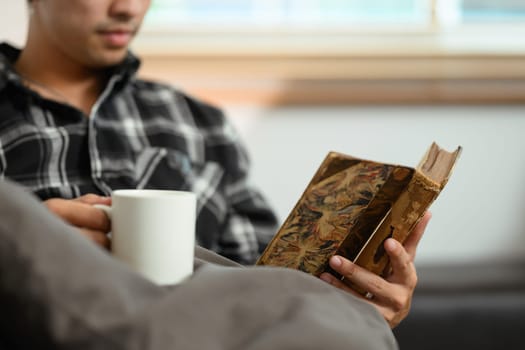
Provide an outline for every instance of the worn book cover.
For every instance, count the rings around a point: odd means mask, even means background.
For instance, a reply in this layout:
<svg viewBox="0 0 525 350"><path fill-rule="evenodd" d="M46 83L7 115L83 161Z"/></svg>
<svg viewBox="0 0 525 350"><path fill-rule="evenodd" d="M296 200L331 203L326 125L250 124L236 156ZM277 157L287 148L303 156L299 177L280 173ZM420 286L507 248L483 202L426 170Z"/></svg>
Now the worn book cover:
<svg viewBox="0 0 525 350"><path fill-rule="evenodd" d="M461 146L451 153L433 143L425 154L417 168L365 160L334 152L327 155L295 206L259 259L257 265L282 266L301 270L316 276L325 271L329 271L328 259L335 254L344 256L355 263L379 275L385 275L389 269L388 256L383 247L384 240L391 237L403 242L447 183L461 150Z"/></svg>

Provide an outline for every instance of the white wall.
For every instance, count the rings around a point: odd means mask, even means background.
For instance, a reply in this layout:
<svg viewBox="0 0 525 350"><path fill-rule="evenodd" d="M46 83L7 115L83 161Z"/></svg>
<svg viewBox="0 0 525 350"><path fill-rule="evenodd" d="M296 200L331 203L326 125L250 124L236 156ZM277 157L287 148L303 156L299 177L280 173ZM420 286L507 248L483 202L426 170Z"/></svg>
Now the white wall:
<svg viewBox="0 0 525 350"><path fill-rule="evenodd" d="M312 108L304 107L268 109L249 107L232 107L227 110L239 128L251 152L253 163L253 181L260 186L283 220L288 214L321 161L330 149L369 159L415 166L433 139L449 150L462 144L464 151L449 183L432 208L434 216L419 249L418 262L425 263L465 260L498 259L516 256L525 256L525 129L525 106L417 106ZM0 0L0 40L8 39L20 45L24 42L27 11L24 0Z"/></svg>
<svg viewBox="0 0 525 350"><path fill-rule="evenodd" d="M418 251L418 264L469 260L502 259L525 255L525 106L388 106L388 107L280 108L269 110L253 108L228 108L229 113L238 126L252 155L254 182L260 186L283 220L299 197L319 164L330 149L373 160L416 166L433 139L450 151L460 144L464 150L447 186L432 207L433 217Z"/></svg>
<svg viewBox="0 0 525 350"><path fill-rule="evenodd" d="M6 39L10 42L19 46L23 45L25 41L27 16L27 0L0 0L0 41L5 41Z"/></svg>

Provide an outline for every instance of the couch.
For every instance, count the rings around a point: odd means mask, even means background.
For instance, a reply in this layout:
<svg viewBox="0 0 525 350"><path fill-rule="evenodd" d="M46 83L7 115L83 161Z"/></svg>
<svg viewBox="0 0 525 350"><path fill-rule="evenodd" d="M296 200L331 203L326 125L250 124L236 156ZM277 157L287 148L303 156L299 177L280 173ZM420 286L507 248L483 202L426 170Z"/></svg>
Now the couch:
<svg viewBox="0 0 525 350"><path fill-rule="evenodd" d="M478 350L491 349L525 349L525 259L519 260L476 262L425 266L418 268L419 283L414 295L411 313L394 331L401 350L422 349L428 350L437 349L474 349Z"/></svg>

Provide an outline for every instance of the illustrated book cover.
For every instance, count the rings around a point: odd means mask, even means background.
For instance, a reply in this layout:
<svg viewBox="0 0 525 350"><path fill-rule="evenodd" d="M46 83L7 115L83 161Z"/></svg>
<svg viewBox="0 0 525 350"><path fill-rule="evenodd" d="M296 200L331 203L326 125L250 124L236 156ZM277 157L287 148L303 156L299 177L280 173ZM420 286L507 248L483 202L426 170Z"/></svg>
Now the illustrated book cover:
<svg viewBox="0 0 525 350"><path fill-rule="evenodd" d="M281 266L300 270L318 276L325 271L331 271L328 265L329 258L334 255L342 255L357 264L379 275L386 275L389 268L388 256L383 246L385 240L392 237L401 242L405 240L444 187L452 173L455 164L461 152L461 146L451 152L444 150L433 142L416 168L361 159L335 152L330 152L320 166L295 206L259 259L256 265Z"/></svg>

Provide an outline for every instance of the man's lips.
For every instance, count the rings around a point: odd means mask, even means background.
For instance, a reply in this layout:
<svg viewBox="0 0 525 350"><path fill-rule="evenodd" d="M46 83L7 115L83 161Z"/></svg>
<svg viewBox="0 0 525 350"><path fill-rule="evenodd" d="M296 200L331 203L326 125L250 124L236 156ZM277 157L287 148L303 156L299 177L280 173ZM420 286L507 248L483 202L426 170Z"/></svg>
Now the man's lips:
<svg viewBox="0 0 525 350"><path fill-rule="evenodd" d="M124 47L128 45L130 41L134 34L134 32L129 30L107 30L103 31L98 32L102 37L106 44L112 47Z"/></svg>

